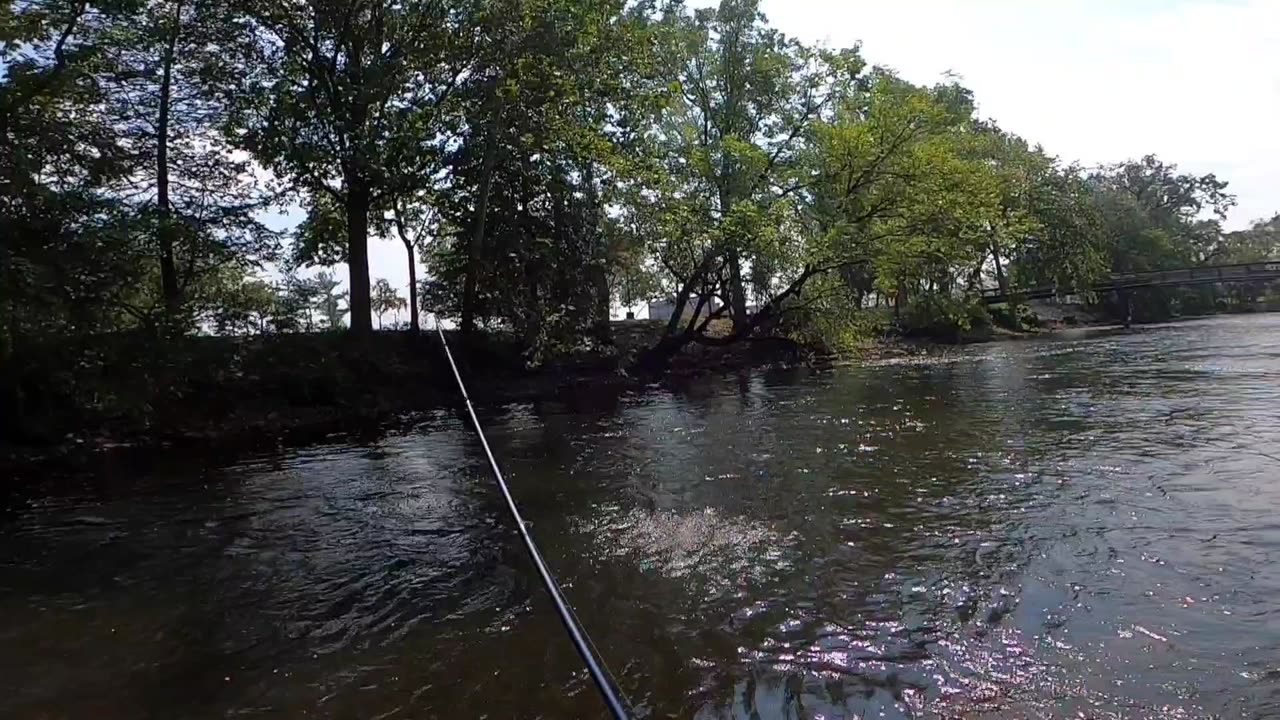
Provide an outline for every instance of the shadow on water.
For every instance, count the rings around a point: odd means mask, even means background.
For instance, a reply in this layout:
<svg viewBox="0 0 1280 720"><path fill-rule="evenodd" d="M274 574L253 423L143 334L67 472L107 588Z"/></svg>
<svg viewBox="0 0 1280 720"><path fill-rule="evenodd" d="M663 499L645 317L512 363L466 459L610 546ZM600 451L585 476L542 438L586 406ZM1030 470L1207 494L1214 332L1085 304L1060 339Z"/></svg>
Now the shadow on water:
<svg viewBox="0 0 1280 720"><path fill-rule="evenodd" d="M608 395L573 390L553 400L481 408L494 447L536 536L602 654L643 716L715 718L914 717L1264 717L1280 711L1280 633L1275 624L1280 488L1272 481L1280 467L1280 318L1260 316L968 348L948 357L824 371L771 371L704 379L687 387ZM3 717L430 717L553 718L598 716L601 707L504 517L477 443L454 413L440 413L382 438L280 452L216 467L160 466L76 475L15 491L0 522L0 659L11 691L0 698Z"/></svg>

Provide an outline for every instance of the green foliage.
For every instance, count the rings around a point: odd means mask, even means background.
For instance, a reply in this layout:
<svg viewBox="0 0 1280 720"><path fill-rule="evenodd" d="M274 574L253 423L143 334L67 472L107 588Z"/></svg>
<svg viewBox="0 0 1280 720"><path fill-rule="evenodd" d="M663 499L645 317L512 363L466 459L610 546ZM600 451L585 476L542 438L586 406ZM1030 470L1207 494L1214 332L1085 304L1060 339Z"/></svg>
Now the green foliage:
<svg viewBox="0 0 1280 720"><path fill-rule="evenodd" d="M378 318L379 328L381 328L383 316L389 312L397 313L407 307L407 302L386 279L380 278L372 286L371 300L372 310Z"/></svg>
<svg viewBox="0 0 1280 720"><path fill-rule="evenodd" d="M339 293L337 289L340 283L331 272L322 271L309 281L314 302L311 308L318 314L318 329L325 330L337 330L343 328L343 318L349 312L346 303L349 294L345 291Z"/></svg>
<svg viewBox="0 0 1280 720"><path fill-rule="evenodd" d="M137 290L149 273L126 209L115 191L128 179L133 167L128 151L117 143L116 130L104 110L108 99L106 78L114 67L101 50L115 23L132 8L111 4L36 3L7 6L0 28L0 149L0 320L4 326L5 345L13 346L42 333L82 333L127 327L137 320L126 308L140 312L146 298Z"/></svg>
<svg viewBox="0 0 1280 720"><path fill-rule="evenodd" d="M884 339L894 331L892 312L886 307L865 307L865 294L864 285L850 276L854 274L846 271L816 278L807 290L805 302L794 307L785 317L779 331L806 346L823 348L836 353L849 353Z"/></svg>
<svg viewBox="0 0 1280 720"><path fill-rule="evenodd" d="M1217 262L1230 263L1255 262L1280 259L1280 213L1267 220L1258 220L1247 229L1226 234L1222 239L1221 244L1214 248L1214 257Z"/></svg>
<svg viewBox="0 0 1280 720"><path fill-rule="evenodd" d="M992 317L984 304L973 300L966 300L932 294L923 297L910 305L905 314L904 331L909 335L918 335L945 342L961 342L972 338L983 339L993 325Z"/></svg>
<svg viewBox="0 0 1280 720"><path fill-rule="evenodd" d="M328 267L348 262L346 219L343 209L332 196L326 193L308 195L306 199L306 215L292 233L292 253L288 260L292 267L324 266Z"/></svg>
<svg viewBox="0 0 1280 720"><path fill-rule="evenodd" d="M243 0L244 13L258 38L234 93L238 101L226 124L237 143L308 199L309 216L301 234L305 259L345 259L349 267L353 331L371 330L367 235L380 210L406 194L433 185L443 142L454 119L451 102L462 80L473 70L473 46L477 7L462 3L321 0L301 5L252 0ZM325 247L340 238L341 250Z"/></svg>
<svg viewBox="0 0 1280 720"><path fill-rule="evenodd" d="M1236 244L1222 231L1221 222L1236 199L1226 191L1226 183L1209 174L1200 176L1178 173L1176 166L1147 155L1139 160L1105 166L1085 178L1100 243L1099 249L1107 270L1116 273L1142 272L1224 262ZM1165 319L1180 311L1178 297L1191 297L1180 291L1154 290L1135 294L1134 315L1141 320ZM1127 314L1115 298L1101 298L1103 306L1118 318ZM1211 306L1213 301L1203 297L1190 304Z"/></svg>
<svg viewBox="0 0 1280 720"><path fill-rule="evenodd" d="M1103 219L1103 235L1106 242L1111 272L1134 272L1187 266L1201 263L1216 257L1222 234L1220 223L1229 208L1235 204L1234 197L1225 192L1226 184L1211 174L1202 176L1176 173L1176 166L1163 163L1152 155L1138 160L1105 167L1090 178ZM1211 220L1201 216L1206 212L1211 213Z"/></svg>
<svg viewBox="0 0 1280 720"><path fill-rule="evenodd" d="M911 87L897 78L881 73L866 92L854 97L835 123L826 129L821 148L824 195L819 200L818 220L826 243L819 248L831 264L869 260L876 290L891 295L951 291L956 284L955 267L968 268L980 263L986 248L985 232L999 217L997 182L989 166L973 153L972 122L963 107L956 107L957 88L944 86L930 90Z"/></svg>
<svg viewBox="0 0 1280 720"><path fill-rule="evenodd" d="M209 312L209 322L213 331L221 335L265 334L268 330L276 299L276 294L272 287L263 281L255 279L243 279L228 285Z"/></svg>
<svg viewBox="0 0 1280 720"><path fill-rule="evenodd" d="M8 345L49 333L86 334L142 328L163 335L188 331L211 299L202 294L220 272L242 272L272 258L277 239L254 219L264 199L245 161L230 157L217 131L227 109L217 98L229 71L228 58L244 34L225 3L146 2L77 2L15 3L6 7L0 31L0 179L0 312Z"/></svg>
<svg viewBox="0 0 1280 720"><path fill-rule="evenodd" d="M1280 258L1280 218L1229 234L1220 225L1234 200L1217 176L1189 174L1152 156L1085 171L976 115L973 93L952 80L922 87L865 62L859 50L809 46L772 28L754 0L724 0L714 7L622 0L462 0L455 2L200 0L10 2L0 28L0 357L48 337L134 332L156 344L188 334L288 333L341 328L349 309L353 331L407 307L385 280L370 284L367 243L394 237L429 269L421 283L411 273L411 304L514 338L532 365L578 349L610 347L610 307L668 298L678 307L652 351L658 361L691 343L718 345L779 334L840 350L897 328L951 338L981 331L990 319L973 303L979 288L1045 286L1076 293L1109 273ZM1140 318L1252 306L1268 295L1264 287L1151 291L1137 300ZM258 219L272 201L300 205L305 214L286 254ZM346 263L350 277L345 295L329 269L306 279L297 270ZM1017 309L996 319L1013 328L1033 322ZM287 274L272 285L258 275L273 264Z"/></svg>
<svg viewBox="0 0 1280 720"><path fill-rule="evenodd" d="M1041 327L1042 323L1036 313L1028 305L1004 303L990 306L986 308L993 324L1014 331L1029 331Z"/></svg>
<svg viewBox="0 0 1280 720"><path fill-rule="evenodd" d="M317 284L313 280L301 278L295 273L288 273L276 289L269 325L273 331L282 333L311 332L315 327L312 309L317 305L319 292Z"/></svg>
<svg viewBox="0 0 1280 720"><path fill-rule="evenodd" d="M1104 274L1107 270L1101 207L1097 203L1097 198L1080 169L1074 166L1062 167L1055 164L1046 169L1028 189L1025 198L1027 211L1034 220L1029 232L1009 248L1010 270L1014 286L1023 287L1053 286L1064 292L1083 287Z"/></svg>
<svg viewBox="0 0 1280 720"><path fill-rule="evenodd" d="M424 286L423 305L450 316L512 331L526 346L531 362L594 336L601 341L608 327L611 277L627 255L606 228L606 208L637 162L636 137L656 90L651 57L652 37L643 8L616 1L590 3L544 0L532 3L494 2L479 17L480 43L475 75L459 94L464 120L456 147L447 155L448 191L440 193L440 239L425 255L432 281Z"/></svg>

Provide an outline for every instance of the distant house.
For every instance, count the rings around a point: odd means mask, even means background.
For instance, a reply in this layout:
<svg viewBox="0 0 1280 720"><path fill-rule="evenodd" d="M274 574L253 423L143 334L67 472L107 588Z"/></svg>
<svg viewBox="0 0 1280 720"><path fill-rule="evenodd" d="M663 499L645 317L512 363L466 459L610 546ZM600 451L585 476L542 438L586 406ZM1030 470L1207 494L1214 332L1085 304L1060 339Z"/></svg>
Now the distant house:
<svg viewBox="0 0 1280 720"><path fill-rule="evenodd" d="M663 300L661 301L650 301L648 304L648 317L652 320L669 320L674 310L674 302Z"/></svg>
<svg viewBox="0 0 1280 720"><path fill-rule="evenodd" d="M665 321L670 319L675 310L675 302L670 300L661 300L648 302L648 319ZM692 299L686 303L684 311L684 318L688 320L697 304L696 300ZM700 317L704 317L711 312L720 307L720 304L713 300L708 306L703 308Z"/></svg>

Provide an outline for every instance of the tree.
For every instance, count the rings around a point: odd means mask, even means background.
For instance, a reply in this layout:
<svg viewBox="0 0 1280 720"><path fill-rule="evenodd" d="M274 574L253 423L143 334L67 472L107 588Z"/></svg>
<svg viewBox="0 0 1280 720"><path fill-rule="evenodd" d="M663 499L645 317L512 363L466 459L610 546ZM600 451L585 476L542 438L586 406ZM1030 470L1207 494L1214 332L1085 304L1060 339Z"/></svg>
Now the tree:
<svg viewBox="0 0 1280 720"><path fill-rule="evenodd" d="M882 68L866 68L857 48L829 50L805 45L770 28L754 0L724 0L711 9L641 0L503 0L400 3L382 0L14 0L0 23L0 354L47 336L146 331L292 332L341 327L349 296L352 330L363 333L406 304L385 281L369 286L369 237L399 240L408 259L410 327L419 329L421 308L518 338L531 365L569 350L611 346L610 307L670 297L676 310L643 360L659 365L691 343L712 346L787 338L849 339L893 322L901 332L982 321L978 289L1052 285L1063 292L1085 289L1099 275L1238 260L1276 259L1275 220L1232 234L1221 225L1234 200L1216 175L1187 173L1154 155L1086 171L976 116L973 94L950 78L932 86L916 86ZM277 287L253 279L260 264L276 258L279 240L255 219L268 201L298 204L305 212ZM1196 303L1222 304L1210 289L1144 292L1145 311L1168 314ZM348 263L347 294L328 270L306 280L296 270ZM1235 300L1257 299L1248 287Z"/></svg>
<svg viewBox="0 0 1280 720"><path fill-rule="evenodd" d="M714 211L721 192L695 194L674 189L656 193L659 202L636 202L643 224L655 228L651 234L667 239L656 246L657 259L676 286L676 309L660 342L646 354L645 362L660 363L686 344L724 345L773 332L786 317L827 302L858 303L872 290L895 298L900 306L913 288L930 293L950 293L955 286L956 267L973 268L988 251L983 231L996 217L994 186L987 165L973 153L973 108L966 91L953 85L919 89L883 71L874 71L856 85L848 84L832 96L830 111L820 111L808 98L793 115L805 119L803 126L793 124L795 147L779 146L769 152L744 150L738 162L754 157L748 178L773 178L722 220ZM711 323L733 307L732 247L751 251L751 284L759 306L727 334L709 334ZM817 280L818 294L800 301L808 285ZM698 298L691 313L682 312L691 298ZM824 279L835 272L844 284ZM699 155L695 154L686 164L696 168ZM784 173L777 162L788 156Z"/></svg>
<svg viewBox="0 0 1280 720"><path fill-rule="evenodd" d="M336 330L343 327L343 318L349 309L343 306L348 297L347 292L337 292L337 288L340 284L331 272L322 271L309 281L313 303L313 309L320 314L320 329L327 330ZM355 309L350 310L353 314L352 323L356 322L354 315Z"/></svg>
<svg viewBox="0 0 1280 720"><path fill-rule="evenodd" d="M1254 221L1247 229L1226 234L1221 245L1217 248L1213 258L1214 262L1233 263L1259 262L1280 260L1280 213L1269 219Z"/></svg>
<svg viewBox="0 0 1280 720"><path fill-rule="evenodd" d="M1134 272L1197 264L1212 258L1223 236L1221 225L1229 208L1235 204L1235 198L1226 191L1227 184L1212 174L1201 175L1179 174L1176 165L1166 164L1151 154L1140 159L1103 167L1091 177L1103 218L1112 272Z"/></svg>
<svg viewBox="0 0 1280 720"><path fill-rule="evenodd" d="M1052 285L1064 293L1082 291L1107 271L1106 249L1103 243L1100 212L1095 195L1083 170L1077 166L1062 166L1055 163L1046 169L1027 190L1027 195L1024 201L1033 221L1020 243L1011 253L1010 274L1016 287L1034 287Z"/></svg>
<svg viewBox="0 0 1280 720"><path fill-rule="evenodd" d="M415 333L420 332L420 316L419 283L417 272L418 253L423 249L423 241L435 232L438 221L438 214L428 205L425 197L419 196L396 201L390 211L390 224L394 226L396 236L400 239L406 251L409 288L410 330Z"/></svg>
<svg viewBox="0 0 1280 720"><path fill-rule="evenodd" d="M823 129L821 175L811 221L819 241L810 252L825 262L847 268L865 264L871 289L892 300L896 315L911 303L931 313L955 314L953 297L965 287L964 279L991 254L991 231L1003 221L1000 180L979 149L970 93L952 82L927 89L915 87L881 70L873 74L869 89L846 102L837 121Z"/></svg>
<svg viewBox="0 0 1280 720"><path fill-rule="evenodd" d="M678 80L680 92L656 129L654 140L664 158L663 179L634 196L639 203L655 197L670 222L664 223L667 245L658 255L675 286L676 320L695 293L701 306L708 306L711 296L723 293L737 334L750 333L743 266L751 263L757 288L764 290L782 240L780 231L793 216L806 182L803 168L815 127L833 113L841 98L852 89L863 64L855 49L832 53L808 48L768 27L754 0L723 0L717 8L671 17L670 71ZM674 321L666 335L677 335Z"/></svg>
<svg viewBox="0 0 1280 720"><path fill-rule="evenodd" d="M5 312L12 333L97 332L130 328L186 330L212 299L190 296L196 289L218 290L223 284L213 276L230 267L241 274L272 255L276 238L253 219L261 203L257 182L244 163L228 157L217 131L226 113L220 98L241 32L221 1L157 0L153 2L53 2L13 2L0 29L5 74L0 83L0 163L5 247L0 252L0 276L23 313Z"/></svg>
<svg viewBox="0 0 1280 720"><path fill-rule="evenodd" d="M268 321L274 331L283 333L302 332L311 332L314 328L312 310L316 304L317 289L314 283L300 277L294 272L288 272L276 288L272 314Z"/></svg>
<svg viewBox="0 0 1280 720"><path fill-rule="evenodd" d="M397 290L384 278L379 278L373 285L371 297L372 312L377 316L379 330L382 326L382 318L385 313L398 311L406 307L406 300L399 295Z"/></svg>
<svg viewBox="0 0 1280 720"><path fill-rule="evenodd" d="M638 228L628 225L626 216L620 214L604 218L603 231L605 238L609 272L608 284L611 290L612 298L625 308L630 308L636 304L657 298L660 291L660 284L649 264L646 239Z"/></svg>
<svg viewBox="0 0 1280 720"><path fill-rule="evenodd" d="M276 295L273 288L262 280L251 277L237 276L232 272L224 272L216 290L206 291L205 297L217 298L210 305L206 315L209 324L217 334L265 334L271 325L271 319L275 311Z"/></svg>
<svg viewBox="0 0 1280 720"><path fill-rule="evenodd" d="M433 182L438 145L445 134L445 106L470 67L473 38L468 4L428 3L398 3L387 0L318 0L289 4L250 0L246 3L258 35L257 53L241 87L243 100L232 122L238 142L307 197L313 209L338 210L344 243L340 254L349 266L352 331L362 333L372 330L368 268L368 232L373 213L382 202Z"/></svg>
<svg viewBox="0 0 1280 720"><path fill-rule="evenodd" d="M1149 155L1139 159L1102 167L1088 177L1096 212L1102 251L1109 272L1128 273L1187 267L1209 262L1221 254L1224 238L1221 224L1235 199L1227 190L1227 184L1212 174L1198 175L1179 173L1176 166ZM1183 298L1192 303L1209 306L1213 303L1212 287L1201 291L1151 290L1133 296L1133 315L1142 318L1165 318L1174 314ZM1119 302L1109 309L1116 315L1129 317L1129 302Z"/></svg>
<svg viewBox="0 0 1280 720"><path fill-rule="evenodd" d="M1280 213L1267 220L1257 220L1246 229L1226 234L1214 254L1213 263L1246 263L1275 261L1280 260ZM1227 289L1227 302L1238 308L1247 308L1261 296L1267 296L1270 305L1274 303L1279 289L1274 282L1238 284Z"/></svg>
<svg viewBox="0 0 1280 720"><path fill-rule="evenodd" d="M556 347L584 342L609 343L609 260L603 225L611 187L626 182L647 108L658 93L657 66L652 60L655 30L645 6L631 7L618 0L590 4L565 0L526 2L496 2L482 15L477 72L460 92L466 117L458 143L448 157L449 176L439 193L440 234L426 261L433 280L425 288L424 304L459 318L464 331L486 324L510 328L523 340L532 361Z"/></svg>
<svg viewBox="0 0 1280 720"><path fill-rule="evenodd" d="M88 333L128 326L137 319L125 310L140 305L136 289L146 280L147 270L117 191L132 171L129 154L121 147L106 111L107 88L102 79L113 67L102 49L119 17L131 9L127 4L69 2L16 2L6 5L0 30L0 192L0 356L32 334Z"/></svg>
<svg viewBox="0 0 1280 720"><path fill-rule="evenodd" d="M118 26L107 49L114 69L109 78L109 111L117 126L121 143L131 155L136 168L124 193L140 228L149 233L158 271L160 302L171 323L179 321L187 293L205 275L232 263L245 271L272 257L278 240L255 217L266 201L249 161L236 157L218 132L228 113L226 91L238 71L235 60L244 57L252 37L249 26L235 15L230 4L221 0L152 0Z"/></svg>

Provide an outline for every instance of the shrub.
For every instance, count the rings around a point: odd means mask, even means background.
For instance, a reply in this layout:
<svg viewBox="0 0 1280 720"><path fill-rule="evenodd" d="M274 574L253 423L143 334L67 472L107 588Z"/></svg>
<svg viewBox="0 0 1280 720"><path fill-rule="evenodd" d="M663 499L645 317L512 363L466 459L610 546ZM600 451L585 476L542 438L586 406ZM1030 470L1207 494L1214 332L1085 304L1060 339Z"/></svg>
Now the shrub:
<svg viewBox="0 0 1280 720"><path fill-rule="evenodd" d="M926 295L919 298L908 307L904 317L904 333L909 336L922 336L946 342L958 342L989 331L993 324L992 317L982 302L941 295Z"/></svg>
<svg viewBox="0 0 1280 720"><path fill-rule="evenodd" d="M1041 327L1042 323L1038 315L1027 305L1002 304L988 307L989 316L996 326L1016 331L1026 331Z"/></svg>

